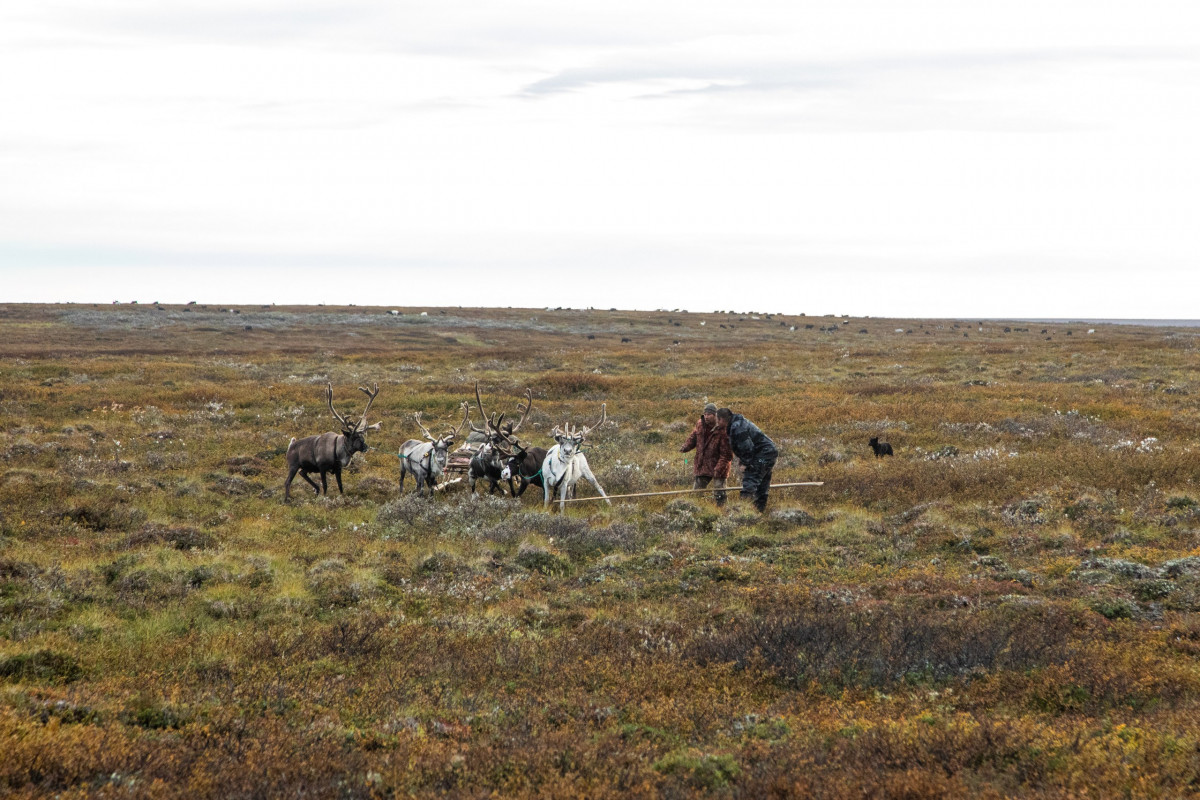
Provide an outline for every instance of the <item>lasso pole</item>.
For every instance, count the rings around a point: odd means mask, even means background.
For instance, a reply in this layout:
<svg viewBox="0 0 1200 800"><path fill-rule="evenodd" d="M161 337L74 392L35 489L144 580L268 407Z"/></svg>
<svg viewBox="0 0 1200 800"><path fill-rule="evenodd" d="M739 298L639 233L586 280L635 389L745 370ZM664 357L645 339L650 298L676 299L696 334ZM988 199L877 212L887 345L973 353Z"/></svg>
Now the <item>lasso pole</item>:
<svg viewBox="0 0 1200 800"><path fill-rule="evenodd" d="M720 491L733 492L740 490L740 485L718 489L712 488L677 490L624 494L620 495L608 495L607 500L643 497L700 493L711 493ZM773 484L768 488L772 489L805 486L821 486L825 482L794 482L796 483ZM607 498L596 495L587 497L570 499L563 501L569 503L603 500ZM552 498L552 503L559 501Z"/></svg>

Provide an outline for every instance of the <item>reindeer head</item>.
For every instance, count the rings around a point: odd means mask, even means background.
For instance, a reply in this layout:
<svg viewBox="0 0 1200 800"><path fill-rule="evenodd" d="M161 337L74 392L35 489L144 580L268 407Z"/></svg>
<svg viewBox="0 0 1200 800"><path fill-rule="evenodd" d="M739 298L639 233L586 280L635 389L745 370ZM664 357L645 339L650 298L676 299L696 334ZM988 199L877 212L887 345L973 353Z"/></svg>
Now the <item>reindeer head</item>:
<svg viewBox="0 0 1200 800"><path fill-rule="evenodd" d="M581 448L585 438L590 432L603 424L606 419L606 404L602 404L602 411L601 418L593 425L581 428L575 428L568 423L563 427L556 426L552 432L552 436L558 444L560 456L564 461L573 457Z"/></svg>
<svg viewBox="0 0 1200 800"><path fill-rule="evenodd" d="M358 387L369 398L360 420L355 423L349 421L335 410L332 403L332 388L331 383L327 383L327 403L330 411L342 426L341 434L345 439L345 451L352 456L356 452L366 452L368 448L365 439L365 435L368 430L378 430L381 426L381 422L370 426L367 425L367 414L378 392L378 383L374 384L373 389Z"/></svg>
<svg viewBox="0 0 1200 800"><path fill-rule="evenodd" d="M527 452L527 448L518 441L514 439L509 441L511 448L506 450L501 449L500 453L503 459L503 468L501 474L501 480L509 480L515 475L520 474L520 465L525 459Z"/></svg>

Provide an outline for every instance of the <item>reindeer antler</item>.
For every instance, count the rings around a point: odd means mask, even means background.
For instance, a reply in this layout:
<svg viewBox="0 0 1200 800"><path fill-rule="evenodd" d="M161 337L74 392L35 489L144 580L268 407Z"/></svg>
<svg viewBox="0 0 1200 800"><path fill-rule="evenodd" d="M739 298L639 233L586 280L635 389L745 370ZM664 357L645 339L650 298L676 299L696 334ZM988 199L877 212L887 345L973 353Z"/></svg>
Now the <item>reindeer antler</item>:
<svg viewBox="0 0 1200 800"><path fill-rule="evenodd" d="M358 430L363 431L367 430L367 415L375 398L379 391L378 383L376 382L373 387L373 391L361 386L358 388L368 396L368 402L363 412L361 420L358 426Z"/></svg>
<svg viewBox="0 0 1200 800"><path fill-rule="evenodd" d="M329 409L333 415L345 429L349 429L353 427L348 423L346 419L335 410L332 404L332 396L333 396L331 383L327 383L327 402Z"/></svg>
<svg viewBox="0 0 1200 800"><path fill-rule="evenodd" d="M581 434L585 436L595 429L602 425L606 420L606 403L603 403L601 416L598 422L591 426L583 428Z"/></svg>
<svg viewBox="0 0 1200 800"><path fill-rule="evenodd" d="M481 400L478 383L476 381L475 388L476 400L481 414L489 430L485 431L494 440L504 436L500 426L505 415L502 413L498 417L494 414L490 416L484 411Z"/></svg>
<svg viewBox="0 0 1200 800"><path fill-rule="evenodd" d="M499 432L499 421L494 415L490 417L487 415L482 405L478 382L475 382L475 388L476 402L481 416L491 433L494 434Z"/></svg>
<svg viewBox="0 0 1200 800"><path fill-rule="evenodd" d="M469 413L470 406L469 401L462 401L459 406L466 411L468 418L468 424L471 431L479 434L488 435L488 431L478 428L473 422L469 421Z"/></svg>
<svg viewBox="0 0 1200 800"><path fill-rule="evenodd" d="M523 405L519 403L516 409L521 413L521 417L516 423L512 425L508 433L511 434L516 432L521 426L532 407L532 394L531 389L527 388L525 393L526 403Z"/></svg>
<svg viewBox="0 0 1200 800"><path fill-rule="evenodd" d="M464 416L463 419L456 428L451 431L447 436L447 438L453 438L457 437L463 427L467 423L469 416L469 404L463 403Z"/></svg>
<svg viewBox="0 0 1200 800"><path fill-rule="evenodd" d="M421 429L425 436L431 441L436 442L437 440L421 422L421 412L414 412L414 418L417 424Z"/></svg>
<svg viewBox="0 0 1200 800"><path fill-rule="evenodd" d="M486 422L488 418L482 404L478 381L476 381L474 386L477 406L480 412L481 418Z"/></svg>
<svg viewBox="0 0 1200 800"><path fill-rule="evenodd" d="M512 440L505 438L499 438L490 442L490 445L506 459L514 457L511 449L505 447L504 443L511 445L513 444Z"/></svg>

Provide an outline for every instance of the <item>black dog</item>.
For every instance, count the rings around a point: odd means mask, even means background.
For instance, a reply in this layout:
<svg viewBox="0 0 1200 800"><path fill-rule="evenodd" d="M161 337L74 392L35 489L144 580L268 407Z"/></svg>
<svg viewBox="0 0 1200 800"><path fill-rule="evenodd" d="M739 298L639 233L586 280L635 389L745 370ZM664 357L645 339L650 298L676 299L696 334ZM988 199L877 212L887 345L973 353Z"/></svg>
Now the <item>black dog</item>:
<svg viewBox="0 0 1200 800"><path fill-rule="evenodd" d="M869 444L874 451L875 457L880 458L894 455L892 445L886 442L880 443L878 437L873 437L869 440Z"/></svg>

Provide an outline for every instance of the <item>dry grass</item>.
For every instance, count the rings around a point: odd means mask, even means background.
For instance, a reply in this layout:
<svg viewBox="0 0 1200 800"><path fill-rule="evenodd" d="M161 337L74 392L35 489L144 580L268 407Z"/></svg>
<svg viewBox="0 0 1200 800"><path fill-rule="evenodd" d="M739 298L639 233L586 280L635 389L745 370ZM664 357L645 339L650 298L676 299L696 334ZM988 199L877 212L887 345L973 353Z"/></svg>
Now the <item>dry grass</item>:
<svg viewBox="0 0 1200 800"><path fill-rule="evenodd" d="M854 797L1185 796L1200 787L1200 627L1200 336L1191 330L977 323L607 311L341 308L2 306L0 316L0 795L19 797L461 796L677 797L686 795ZM575 506L564 516L542 513L535 488L521 502L452 492L428 502L397 494L396 447L417 432L410 412L447 422L478 379L491 411L511 411L528 385L536 397L526 430L538 445L563 420L590 424L607 401L610 421L589 446L588 459L610 492L680 488L690 481L679 445L706 398L745 412L782 445L776 481L825 480L824 487L774 495L768 517L694 498ZM384 425L345 475L346 495L317 500L297 482L291 505L281 503L287 440L330 429L322 388L329 380L339 409L361 408L357 384L380 382L372 417ZM865 443L874 434L893 444L897 456L877 461Z"/></svg>

